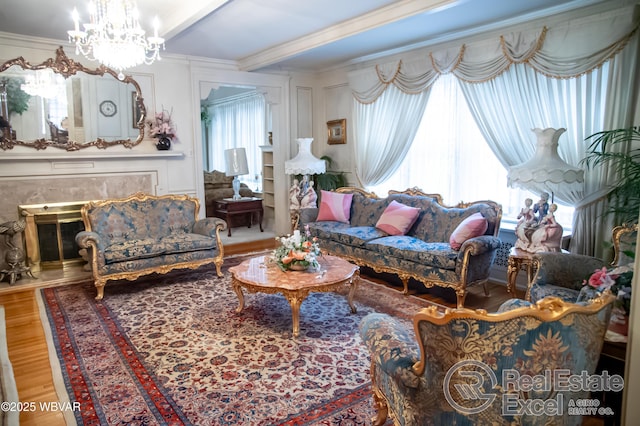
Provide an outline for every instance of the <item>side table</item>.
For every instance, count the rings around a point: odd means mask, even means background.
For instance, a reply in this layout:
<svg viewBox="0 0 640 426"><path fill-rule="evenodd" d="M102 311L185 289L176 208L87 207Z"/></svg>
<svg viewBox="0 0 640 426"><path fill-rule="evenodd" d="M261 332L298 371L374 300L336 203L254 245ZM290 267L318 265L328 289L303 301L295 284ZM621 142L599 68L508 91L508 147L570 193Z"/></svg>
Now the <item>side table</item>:
<svg viewBox="0 0 640 426"><path fill-rule="evenodd" d="M508 258L507 281L507 291L515 297L516 295L516 282L519 271L522 269L526 270L527 274L527 291L525 296L525 300L529 300L529 289L535 273L537 265L534 264L533 257L535 253L528 252L515 247L511 247ZM562 250L563 253L570 253L566 250Z"/></svg>
<svg viewBox="0 0 640 426"><path fill-rule="evenodd" d="M258 222L261 232L263 232L262 222L263 216L263 207L261 198L251 197L244 197L238 200L228 199L230 198L215 201L215 209L214 216L224 219L227 223L228 232L228 236L231 236L231 229L233 225L232 219L234 216L250 214L250 215L248 228L250 228L253 222L254 213L258 215Z"/></svg>

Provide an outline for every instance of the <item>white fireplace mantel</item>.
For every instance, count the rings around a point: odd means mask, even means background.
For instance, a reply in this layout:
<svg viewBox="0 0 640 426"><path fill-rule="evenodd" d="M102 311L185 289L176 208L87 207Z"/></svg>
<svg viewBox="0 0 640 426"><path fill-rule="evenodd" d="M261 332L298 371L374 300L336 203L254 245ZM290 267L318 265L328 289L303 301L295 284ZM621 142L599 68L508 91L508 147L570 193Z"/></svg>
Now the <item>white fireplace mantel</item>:
<svg viewBox="0 0 640 426"><path fill-rule="evenodd" d="M63 160L67 161L80 160L128 160L151 159L182 158L185 154L180 151L159 151L120 152L97 151L87 152L83 151L69 152L57 152L44 154L40 153L14 152L8 152L0 153L0 161L56 161Z"/></svg>
<svg viewBox="0 0 640 426"><path fill-rule="evenodd" d="M176 179L176 173L180 173L180 165L191 162L191 153L178 150L158 151L150 144L133 150L119 149L98 150L89 148L74 152L43 150L39 151L20 149L0 152L0 198L4 199L0 207L0 219L9 220L17 216L17 205L65 202L124 197L140 191L158 195L173 192L186 193L195 195L193 184L187 180Z"/></svg>

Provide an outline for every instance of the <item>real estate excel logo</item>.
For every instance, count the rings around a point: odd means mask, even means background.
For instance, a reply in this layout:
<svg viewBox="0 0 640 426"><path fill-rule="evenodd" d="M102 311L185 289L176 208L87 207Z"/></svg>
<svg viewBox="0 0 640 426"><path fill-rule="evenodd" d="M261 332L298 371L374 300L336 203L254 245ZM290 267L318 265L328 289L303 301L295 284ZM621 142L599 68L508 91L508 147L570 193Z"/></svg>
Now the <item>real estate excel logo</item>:
<svg viewBox="0 0 640 426"><path fill-rule="evenodd" d="M472 360L464 360L457 363L447 371L444 379L443 388L444 394L447 401L455 410L463 414L477 414L483 411L491 405L497 396L495 393L485 393L485 384L488 378L491 391L496 388L498 383L496 375L490 367L480 361ZM455 399L452 394L451 383L458 395Z"/></svg>
<svg viewBox="0 0 640 426"><path fill-rule="evenodd" d="M492 405L499 395L501 399L501 415L506 416L546 416L550 417L568 415L593 415L610 416L614 414L612 408L601 406L600 399L569 398L565 403L565 398L582 392L595 394L599 392L621 392L624 387L624 380L619 374L610 375L607 371L592 375L585 371L573 375L569 369L546 370L540 375L526 375L515 369L504 369L499 381L494 371L485 363L474 360L464 360L457 363L448 370L443 383L444 396L448 403L458 412L464 415L471 415L480 413ZM524 395L547 395L547 398L525 398Z"/></svg>

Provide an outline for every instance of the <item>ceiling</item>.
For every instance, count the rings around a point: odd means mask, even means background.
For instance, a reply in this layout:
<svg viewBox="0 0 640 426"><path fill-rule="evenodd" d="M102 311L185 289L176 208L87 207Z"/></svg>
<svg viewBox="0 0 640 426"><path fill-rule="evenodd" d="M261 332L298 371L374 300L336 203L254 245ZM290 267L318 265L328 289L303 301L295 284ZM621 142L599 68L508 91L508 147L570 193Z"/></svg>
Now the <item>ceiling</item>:
<svg viewBox="0 0 640 426"><path fill-rule="evenodd" d="M166 38L166 53L237 62L240 69L248 71L265 70L321 71L395 52L407 47L416 48L534 19L545 17L611 0L229 0L182 0L137 0L142 26L151 34L153 17L157 15L160 21L160 35ZM77 6L83 23L88 19L85 0L20 0L0 9L0 29L5 32L57 40L66 45L67 30L72 29L71 11Z"/></svg>

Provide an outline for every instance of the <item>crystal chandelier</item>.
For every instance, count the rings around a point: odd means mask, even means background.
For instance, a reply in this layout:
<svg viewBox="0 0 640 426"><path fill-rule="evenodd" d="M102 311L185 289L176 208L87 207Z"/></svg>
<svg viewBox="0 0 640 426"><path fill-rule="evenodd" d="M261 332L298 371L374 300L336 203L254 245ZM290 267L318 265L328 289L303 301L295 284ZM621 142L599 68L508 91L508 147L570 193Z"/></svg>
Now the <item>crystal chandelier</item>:
<svg viewBox="0 0 640 426"><path fill-rule="evenodd" d="M40 70L37 70L32 74L25 75L25 83L21 84L21 90L32 96L38 96L49 99L59 97L64 95L65 85L65 79L60 75L55 73L50 69L44 69Z"/></svg>
<svg viewBox="0 0 640 426"><path fill-rule="evenodd" d="M77 54L81 53L90 60L96 60L106 66L117 70L119 79L125 79L122 70L144 63L149 65L155 60L160 58L159 52L160 48L164 49L164 39L158 36L158 24L157 17L154 21L154 36L145 38L145 31L141 28L138 20L139 14L134 0L98 0L89 3L90 22L83 24L84 30L80 30L78 13L75 7L72 16L76 29L68 31L70 42L75 43Z"/></svg>

